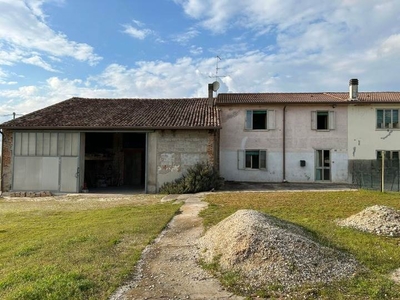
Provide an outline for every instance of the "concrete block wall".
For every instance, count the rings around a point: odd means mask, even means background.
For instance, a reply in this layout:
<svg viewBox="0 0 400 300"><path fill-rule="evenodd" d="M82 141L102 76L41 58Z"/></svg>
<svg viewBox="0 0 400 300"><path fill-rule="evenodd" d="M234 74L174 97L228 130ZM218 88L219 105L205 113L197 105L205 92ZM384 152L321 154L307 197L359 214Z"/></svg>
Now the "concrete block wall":
<svg viewBox="0 0 400 300"><path fill-rule="evenodd" d="M207 162L217 166L218 162L217 151L218 153L218 146L216 143L218 136L217 132L213 130L160 130L149 135L148 154L148 192L157 192L162 185L166 182L170 182L182 176L187 169L199 162Z"/></svg>

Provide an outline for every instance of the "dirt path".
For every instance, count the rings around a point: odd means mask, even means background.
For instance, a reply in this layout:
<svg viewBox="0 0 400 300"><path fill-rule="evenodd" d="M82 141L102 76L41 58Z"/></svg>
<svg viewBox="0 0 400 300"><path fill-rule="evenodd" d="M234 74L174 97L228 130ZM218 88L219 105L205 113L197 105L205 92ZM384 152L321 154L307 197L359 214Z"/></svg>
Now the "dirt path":
<svg viewBox="0 0 400 300"><path fill-rule="evenodd" d="M186 202L181 209L181 214L176 215L153 245L149 246L145 251L134 276L134 280L121 288L109 299L112 300L145 299L244 299L228 292L223 289L218 281L200 267L198 265L196 261L197 257L197 241L203 231L202 220L197 214L208 205L201 201L201 193L200 195L180 196L179 198Z"/></svg>

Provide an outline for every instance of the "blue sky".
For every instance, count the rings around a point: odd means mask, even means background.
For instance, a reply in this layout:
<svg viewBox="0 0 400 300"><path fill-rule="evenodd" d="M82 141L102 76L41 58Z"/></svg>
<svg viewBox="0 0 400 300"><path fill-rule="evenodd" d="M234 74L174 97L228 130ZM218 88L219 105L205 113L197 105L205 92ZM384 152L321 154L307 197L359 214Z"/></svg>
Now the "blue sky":
<svg viewBox="0 0 400 300"><path fill-rule="evenodd" d="M8 120L13 112L24 114L75 96L110 98L125 97L138 98L207 97L207 83L213 81L218 60L221 87L219 92L296 92L347 91L349 78L360 79L360 91L399 91L400 49L400 1L396 0L143 0L0 0L0 122Z"/></svg>

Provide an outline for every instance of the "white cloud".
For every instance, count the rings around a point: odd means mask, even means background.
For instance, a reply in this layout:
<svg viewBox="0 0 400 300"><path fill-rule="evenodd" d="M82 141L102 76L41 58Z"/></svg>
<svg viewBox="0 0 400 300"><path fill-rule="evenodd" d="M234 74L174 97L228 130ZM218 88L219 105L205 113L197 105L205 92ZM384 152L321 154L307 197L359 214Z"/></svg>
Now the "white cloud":
<svg viewBox="0 0 400 300"><path fill-rule="evenodd" d="M182 44L186 44L186 43L200 34L200 33L201 32L194 28L189 28L186 32L173 36L172 39L174 41Z"/></svg>
<svg viewBox="0 0 400 300"><path fill-rule="evenodd" d="M201 47L196 46L192 45L190 48L190 53L193 55L201 55L203 52L203 48Z"/></svg>
<svg viewBox="0 0 400 300"><path fill-rule="evenodd" d="M63 57L71 57L77 60L87 62L91 65L95 65L101 58L94 51L92 47L86 44L68 40L65 34L53 30L46 24L45 15L42 10L42 4L49 1L43 0L28 0L24 1L6 0L0 2L0 43L1 41L0 49L3 55L1 55L0 64L6 64L11 65L19 61L24 61L27 63L34 64L45 69L54 71L53 67L43 61L43 56L50 56L58 58ZM32 57L31 52L39 52L40 56Z"/></svg>
<svg viewBox="0 0 400 300"><path fill-rule="evenodd" d="M317 1L238 0L233 4L226 0L215 1L205 0L176 0L189 16L196 19L198 23L190 27L185 34L176 37L176 41L189 43L196 35L200 25L216 34L232 29L238 33L233 43L209 47L189 44L188 51L197 58L183 57L174 61L141 61L130 67L117 63L111 64L97 74L82 78L72 78L52 77L37 85L36 89L7 86L7 90L0 92L0 97L9 100L0 107L0 114L15 111L19 113L31 111L74 96L89 97L129 97L154 98L207 97L207 84L214 80L215 68L215 57L200 58L200 54L209 53L220 55L222 59L219 63L220 74L227 76L222 78L220 92L266 92L347 91L349 78L360 78L360 91L374 91L391 90L398 85L398 71L400 67L400 2L396 0L373 1L369 0ZM44 56L42 51L27 53L23 47L2 43L0 47L0 61L11 63L37 56L36 63L48 63L47 67L61 56L54 54ZM148 36L146 25L134 19L129 26L138 30L136 38ZM90 48L81 47L82 52L75 51L75 55L81 55L82 59L93 53ZM0 71L0 83L10 82L8 74Z"/></svg>
<svg viewBox="0 0 400 300"><path fill-rule="evenodd" d="M137 20L132 20L132 22L137 26L135 27L130 24L123 24L124 30L123 32L137 39L143 40L144 39L149 35L153 33L153 31L147 28L144 28L145 24Z"/></svg>
<svg viewBox="0 0 400 300"><path fill-rule="evenodd" d="M36 55L35 55L28 58L23 58L21 61L27 64L30 64L35 65L44 69L48 71L54 72L58 72L58 71L52 68L50 64L46 63L40 56Z"/></svg>

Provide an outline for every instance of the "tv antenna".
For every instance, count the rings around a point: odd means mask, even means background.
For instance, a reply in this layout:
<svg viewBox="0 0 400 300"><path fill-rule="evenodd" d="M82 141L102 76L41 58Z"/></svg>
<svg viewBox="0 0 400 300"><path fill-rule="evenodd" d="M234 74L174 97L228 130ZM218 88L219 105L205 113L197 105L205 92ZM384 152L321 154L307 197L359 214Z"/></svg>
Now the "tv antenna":
<svg viewBox="0 0 400 300"><path fill-rule="evenodd" d="M220 78L223 78L228 76L223 75L219 75L219 71L221 68L219 66L219 62L222 60L220 56L217 55L216 58L216 64L215 75L213 76L208 76L211 78L215 77L215 81L218 82Z"/></svg>

